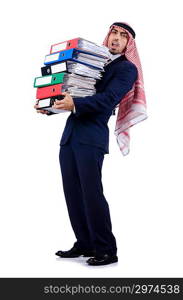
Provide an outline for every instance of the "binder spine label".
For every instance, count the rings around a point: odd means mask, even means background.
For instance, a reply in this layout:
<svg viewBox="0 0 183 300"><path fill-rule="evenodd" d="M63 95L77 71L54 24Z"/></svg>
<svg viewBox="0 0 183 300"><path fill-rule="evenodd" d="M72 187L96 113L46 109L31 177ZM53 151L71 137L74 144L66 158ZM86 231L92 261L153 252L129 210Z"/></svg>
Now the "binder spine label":
<svg viewBox="0 0 183 300"><path fill-rule="evenodd" d="M45 60L44 62L47 63L53 61L55 61L59 59L59 53L54 54L46 55Z"/></svg>
<svg viewBox="0 0 183 300"><path fill-rule="evenodd" d="M35 82L35 86L46 85L46 84L50 84L52 80L52 76L46 76L42 77L36 78Z"/></svg>
<svg viewBox="0 0 183 300"><path fill-rule="evenodd" d="M39 104L38 102L39 108L49 107L50 105L50 98L47 99L39 100Z"/></svg>
<svg viewBox="0 0 183 300"><path fill-rule="evenodd" d="M51 53L58 52L66 49L67 46L67 42L63 42L65 43L60 43L52 46L51 51Z"/></svg>
<svg viewBox="0 0 183 300"><path fill-rule="evenodd" d="M66 62L64 62L62 63L56 64L51 66L51 72L53 73L57 73L67 71L67 66Z"/></svg>

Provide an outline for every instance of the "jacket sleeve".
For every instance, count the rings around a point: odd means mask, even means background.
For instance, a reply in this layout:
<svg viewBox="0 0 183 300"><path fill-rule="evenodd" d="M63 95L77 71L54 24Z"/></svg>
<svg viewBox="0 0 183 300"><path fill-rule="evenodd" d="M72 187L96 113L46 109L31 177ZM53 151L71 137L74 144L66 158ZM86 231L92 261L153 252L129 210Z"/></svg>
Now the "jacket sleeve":
<svg viewBox="0 0 183 300"><path fill-rule="evenodd" d="M115 73L113 77L105 89L105 91L101 93L96 93L95 95L91 96L77 98L73 98L76 114L75 112L76 117L86 113L91 113L102 112L106 110L111 110L112 111L115 107L125 95L129 91L130 91L133 85L137 78L137 74L138 72L136 66L128 61L125 61L116 68Z"/></svg>

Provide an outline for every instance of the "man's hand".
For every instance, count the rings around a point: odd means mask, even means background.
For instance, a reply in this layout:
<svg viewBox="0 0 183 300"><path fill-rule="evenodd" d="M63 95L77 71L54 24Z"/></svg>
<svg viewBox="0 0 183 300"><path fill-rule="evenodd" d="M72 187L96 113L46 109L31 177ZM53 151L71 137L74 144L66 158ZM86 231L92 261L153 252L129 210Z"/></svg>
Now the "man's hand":
<svg viewBox="0 0 183 300"><path fill-rule="evenodd" d="M53 106L52 107L56 109L70 110L72 111L74 107L74 104L73 99L67 92L63 92L62 95L65 96L64 99L60 100L57 100L55 101Z"/></svg>
<svg viewBox="0 0 183 300"><path fill-rule="evenodd" d="M49 112L45 110L43 110L37 109L40 107L36 104L35 103L34 107L37 111L37 113L48 114L49 114Z"/></svg>

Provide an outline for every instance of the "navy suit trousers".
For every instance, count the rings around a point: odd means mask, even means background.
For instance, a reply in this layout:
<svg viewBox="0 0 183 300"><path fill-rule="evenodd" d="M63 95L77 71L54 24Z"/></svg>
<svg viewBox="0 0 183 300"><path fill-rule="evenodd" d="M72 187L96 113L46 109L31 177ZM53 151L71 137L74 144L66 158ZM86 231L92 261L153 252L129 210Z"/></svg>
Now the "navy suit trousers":
<svg viewBox="0 0 183 300"><path fill-rule="evenodd" d="M115 237L112 232L112 230L109 207L103 193L102 178L102 167L104 156L104 151L98 147L91 145L80 143L74 134L74 129L66 144L62 145L61 144L59 157L63 184L64 193L71 224L77 240L74 245L83 250L95 250L97 254L105 254L116 255L117 250Z"/></svg>

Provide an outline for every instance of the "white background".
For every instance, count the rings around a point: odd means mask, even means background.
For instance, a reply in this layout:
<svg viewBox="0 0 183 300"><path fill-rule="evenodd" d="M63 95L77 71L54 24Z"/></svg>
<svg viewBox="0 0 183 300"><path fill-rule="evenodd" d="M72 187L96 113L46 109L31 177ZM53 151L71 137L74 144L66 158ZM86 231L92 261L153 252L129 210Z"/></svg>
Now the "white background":
<svg viewBox="0 0 183 300"><path fill-rule="evenodd" d="M1 10L1 55L0 71L1 77L1 112L0 116L1 142L0 169L1 173L0 218L0 277L7 277L179 277L183 276L182 203L182 157L183 153L182 138L182 119L183 114L182 93L183 27L181 1L145 1L141 0L127 1L118 0L109 2L76 0L64 1L20 1L4 1ZM33 87L34 77L41 75L40 68L43 64L44 56L49 53L51 44L80 36L101 45L110 25L116 21L127 21L136 30L136 41L143 68L149 118L131 129L131 153L124 158L120 152L114 134L116 116L110 118L109 124L110 132L110 154L105 156L103 168L103 179L104 193L110 206L113 230L117 240L119 263L101 267L88 267L83 258L69 260L56 258L54 254L58 249L66 250L72 247L75 240L68 217L62 186L58 156L60 139L69 113L49 117L38 114L33 109L36 91Z"/></svg>

